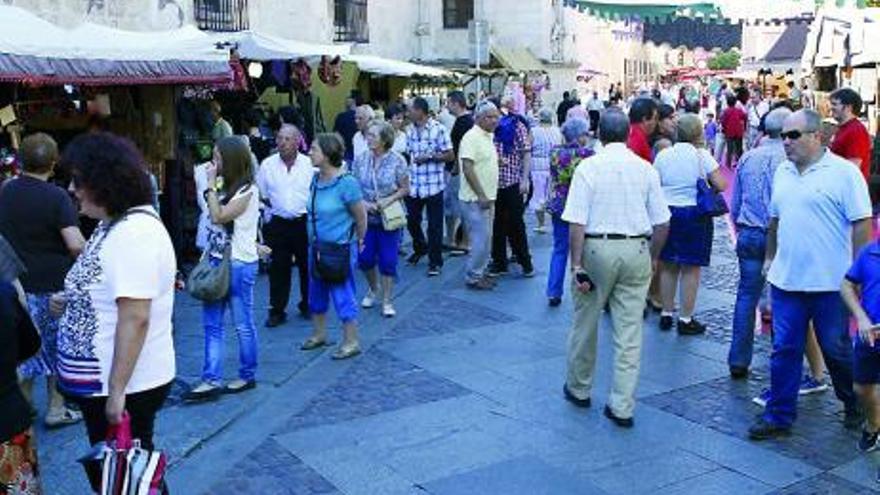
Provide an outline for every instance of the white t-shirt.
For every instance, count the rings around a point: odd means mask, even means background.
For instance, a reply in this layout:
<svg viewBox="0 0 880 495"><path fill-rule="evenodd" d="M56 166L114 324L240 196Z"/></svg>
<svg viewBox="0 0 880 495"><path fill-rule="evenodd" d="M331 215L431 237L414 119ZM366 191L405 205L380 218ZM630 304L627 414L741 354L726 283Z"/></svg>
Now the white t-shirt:
<svg viewBox="0 0 880 495"><path fill-rule="evenodd" d="M210 161L194 166L194 177L196 197L197 204L200 210L196 236L196 245L200 250L204 250L207 246L210 221L208 208L204 197L204 193L208 188L206 172L206 168Z"/></svg>
<svg viewBox="0 0 880 495"><path fill-rule="evenodd" d="M131 213L110 228L101 223L66 277L65 286L68 303L61 321L58 339L59 363L59 384L63 390L78 396L108 396L110 373L113 362L118 314L117 300L123 298L151 300L149 326L143 346L126 389L127 394L145 391L167 384L175 378L175 354L172 336L172 319L176 265L175 252L167 231L161 221L146 213L156 214L151 206L135 208L144 212Z"/></svg>
<svg viewBox="0 0 880 495"><path fill-rule="evenodd" d="M231 253L232 259L248 263L259 261L256 246L259 212L259 193L256 185L252 185L240 191L234 196L232 201L243 196L249 195L248 205L246 209L241 215L234 219L234 227L231 244Z"/></svg>
<svg viewBox="0 0 880 495"><path fill-rule="evenodd" d="M365 137L362 132L358 131L353 137L352 142L352 146L353 156L356 157L360 156L360 155L369 151L369 147Z"/></svg>
<svg viewBox="0 0 880 495"><path fill-rule="evenodd" d="M677 143L671 147L663 150L655 157L654 166L660 175L661 183L665 198L669 206L696 206L696 180L701 176L707 176L714 171L719 168L719 164L706 149L694 147L691 143Z"/></svg>

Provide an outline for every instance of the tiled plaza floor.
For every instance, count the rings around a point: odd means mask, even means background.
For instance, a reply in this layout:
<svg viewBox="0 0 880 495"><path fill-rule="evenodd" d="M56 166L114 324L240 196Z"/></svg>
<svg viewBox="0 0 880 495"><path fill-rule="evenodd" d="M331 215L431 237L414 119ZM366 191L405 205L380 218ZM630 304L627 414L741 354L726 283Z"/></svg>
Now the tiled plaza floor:
<svg viewBox="0 0 880 495"><path fill-rule="evenodd" d="M450 258L440 279L426 279L423 267L403 267L396 302L399 317L388 320L371 310L360 318L364 353L353 361L333 362L329 350L301 353L297 345L309 334L308 322L295 320L278 329L261 329L260 386L253 392L198 406L180 406L177 396L200 373L203 343L198 304L180 296L176 318L180 381L158 423L158 443L170 454L172 494L639 494L841 494L872 493L879 488L872 460L855 453L855 435L842 429L840 405L831 392L802 399L793 436L764 444L747 441L745 431L759 410L750 401L767 383L768 336L757 336L754 374L749 381L733 382L727 377L726 357L738 274L735 255L724 222L717 222L713 266L704 272L697 317L709 324L707 335L689 338L658 330L654 314L646 320L635 429L619 430L601 415L610 382L611 353L609 320L603 321L592 409L576 409L561 398L571 306L568 297L560 308L548 308L543 294L551 236L533 236L532 244L538 275L531 279L507 275L493 293L472 293L462 288L462 259ZM82 426L39 434L47 494L85 494L83 477L74 461L86 448ZM234 335L229 334L226 373L233 376L236 357ZM264 276L258 284L258 320L265 314L267 288Z"/></svg>

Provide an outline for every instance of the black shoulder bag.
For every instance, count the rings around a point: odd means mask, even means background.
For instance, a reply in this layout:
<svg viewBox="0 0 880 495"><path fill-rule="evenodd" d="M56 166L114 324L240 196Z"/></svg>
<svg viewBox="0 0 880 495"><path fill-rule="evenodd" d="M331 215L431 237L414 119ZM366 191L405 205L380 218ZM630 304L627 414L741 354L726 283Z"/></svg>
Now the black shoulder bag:
<svg viewBox="0 0 880 495"><path fill-rule="evenodd" d="M317 185L317 176L312 180L311 191L312 240L313 268L313 277L332 285L342 284L349 278L351 267L351 235L348 243L338 243L319 241L317 234L317 214L316 207ZM340 176L337 180L337 184L344 177Z"/></svg>

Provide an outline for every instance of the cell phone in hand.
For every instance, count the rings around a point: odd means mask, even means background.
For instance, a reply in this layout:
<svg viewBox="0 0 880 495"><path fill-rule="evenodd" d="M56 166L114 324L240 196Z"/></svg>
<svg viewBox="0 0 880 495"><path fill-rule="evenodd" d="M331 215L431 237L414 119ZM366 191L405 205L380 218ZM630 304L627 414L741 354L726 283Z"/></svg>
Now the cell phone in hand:
<svg viewBox="0 0 880 495"><path fill-rule="evenodd" d="M595 287L595 285L588 275L584 272L577 272L575 276L578 283L583 284L589 283L590 287L589 291L591 292Z"/></svg>

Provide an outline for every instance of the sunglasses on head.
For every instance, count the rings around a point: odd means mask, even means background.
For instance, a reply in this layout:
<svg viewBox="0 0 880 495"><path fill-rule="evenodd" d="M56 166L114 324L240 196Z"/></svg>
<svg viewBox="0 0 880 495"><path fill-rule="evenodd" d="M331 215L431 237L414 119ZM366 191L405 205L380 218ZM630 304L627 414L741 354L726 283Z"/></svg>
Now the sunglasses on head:
<svg viewBox="0 0 880 495"><path fill-rule="evenodd" d="M787 139L793 141L800 139L803 135L814 133L812 132L804 132L797 130L791 130L793 131L783 132L779 135L783 140Z"/></svg>

